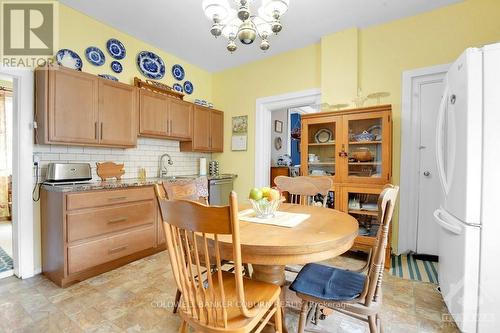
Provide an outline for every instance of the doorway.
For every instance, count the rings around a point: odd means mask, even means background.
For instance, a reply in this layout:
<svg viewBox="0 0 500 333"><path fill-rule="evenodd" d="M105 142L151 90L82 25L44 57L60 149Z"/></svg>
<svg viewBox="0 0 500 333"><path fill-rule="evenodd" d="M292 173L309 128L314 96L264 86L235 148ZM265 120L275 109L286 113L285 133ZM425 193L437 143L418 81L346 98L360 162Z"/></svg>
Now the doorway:
<svg viewBox="0 0 500 333"><path fill-rule="evenodd" d="M257 99L256 104L255 129L255 187L269 186L271 177L271 165L272 144L274 144L272 137L275 129L275 124L272 120L272 115L275 111L292 109L293 108L301 108L314 109L321 104L321 93L318 88L309 90L262 98ZM291 122L285 127L283 127L283 131L287 132L291 130L290 127ZM284 150L289 150L290 143L289 142Z"/></svg>
<svg viewBox="0 0 500 333"><path fill-rule="evenodd" d="M435 148L437 115L444 88L444 78L450 65L442 65L405 72L403 76L402 144L401 157L401 194L399 236L398 243L398 253L414 252L418 254L438 256L438 239L439 227L434 223L433 214L441 201L442 192L437 173L436 155Z"/></svg>
<svg viewBox="0 0 500 333"><path fill-rule="evenodd" d="M13 117L12 92L13 84L12 79L7 78L0 81L0 278L2 278L13 275L14 271L13 251L12 216L12 143Z"/></svg>

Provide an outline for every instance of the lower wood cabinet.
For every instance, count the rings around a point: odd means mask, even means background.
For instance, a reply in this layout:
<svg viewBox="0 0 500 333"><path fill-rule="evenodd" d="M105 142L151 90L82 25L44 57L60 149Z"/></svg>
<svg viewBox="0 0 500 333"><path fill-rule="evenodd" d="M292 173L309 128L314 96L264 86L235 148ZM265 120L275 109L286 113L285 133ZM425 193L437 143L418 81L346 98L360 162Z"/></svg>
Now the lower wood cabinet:
<svg viewBox="0 0 500 333"><path fill-rule="evenodd" d="M158 214L158 209L153 187L145 187L111 190L105 190L82 192L62 192L52 191L41 189L42 256L42 272L55 283L63 287L115 268L130 262L165 249L163 230Z"/></svg>
<svg viewBox="0 0 500 333"><path fill-rule="evenodd" d="M180 149L182 151L216 152L223 152L224 113L221 111L197 105L195 105L193 112L193 132L191 141L181 142Z"/></svg>

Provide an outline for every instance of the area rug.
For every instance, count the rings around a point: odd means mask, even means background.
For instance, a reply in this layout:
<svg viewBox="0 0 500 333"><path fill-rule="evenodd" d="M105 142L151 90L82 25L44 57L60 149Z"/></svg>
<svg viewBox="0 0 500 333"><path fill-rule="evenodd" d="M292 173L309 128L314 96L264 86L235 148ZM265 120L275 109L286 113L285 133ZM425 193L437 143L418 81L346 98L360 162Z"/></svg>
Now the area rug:
<svg viewBox="0 0 500 333"><path fill-rule="evenodd" d="M13 268L13 259L5 252L3 248L0 247L0 273L5 271L12 270Z"/></svg>
<svg viewBox="0 0 500 333"><path fill-rule="evenodd" d="M405 279L433 283L438 284L438 263L436 262L421 260L417 259L410 254L404 254L402 255L393 255L391 258L391 263L390 274L397 277Z"/></svg>

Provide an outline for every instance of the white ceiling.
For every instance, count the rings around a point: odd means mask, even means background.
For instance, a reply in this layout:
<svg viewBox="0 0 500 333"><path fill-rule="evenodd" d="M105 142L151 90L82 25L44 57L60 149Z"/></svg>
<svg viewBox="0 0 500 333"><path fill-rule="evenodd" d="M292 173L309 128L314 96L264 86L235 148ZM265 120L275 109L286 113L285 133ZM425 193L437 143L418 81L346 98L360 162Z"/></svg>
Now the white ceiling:
<svg viewBox="0 0 500 333"><path fill-rule="evenodd" d="M226 42L222 37L216 40L209 34L210 23L204 15L201 6L201 0L61 0L61 2L82 12L96 19L212 72L229 68L318 42L322 36L351 27L362 28L417 14L464 0L290 0L290 8L283 18L284 29L279 36L270 38L271 49L264 54L255 43L249 46L239 45L238 51L230 55L225 48ZM254 10L261 1L255 0Z"/></svg>

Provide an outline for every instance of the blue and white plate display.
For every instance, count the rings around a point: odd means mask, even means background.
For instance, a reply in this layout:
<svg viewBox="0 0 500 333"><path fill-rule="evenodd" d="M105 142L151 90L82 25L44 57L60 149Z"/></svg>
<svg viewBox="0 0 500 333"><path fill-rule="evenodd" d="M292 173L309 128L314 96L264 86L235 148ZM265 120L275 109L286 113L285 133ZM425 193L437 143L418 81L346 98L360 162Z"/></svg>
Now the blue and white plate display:
<svg viewBox="0 0 500 333"><path fill-rule="evenodd" d="M116 61L112 61L110 65L111 68L113 72L117 73L121 73L123 70L123 68L120 62Z"/></svg>
<svg viewBox="0 0 500 333"><path fill-rule="evenodd" d="M126 57L126 50L124 46L119 40L112 38L107 41L106 46L107 49L110 55L115 59L120 60Z"/></svg>
<svg viewBox="0 0 500 333"><path fill-rule="evenodd" d="M193 84L189 81L185 81L184 84L184 92L190 95L191 94L192 94L194 89Z"/></svg>
<svg viewBox="0 0 500 333"><path fill-rule="evenodd" d="M184 70L182 66L178 64L176 64L172 66L172 74L174 78L180 81L184 80L185 74Z"/></svg>
<svg viewBox="0 0 500 333"><path fill-rule="evenodd" d="M59 65L69 68L82 71L81 70L83 65L83 63L79 55L75 52L69 49L60 49L56 54L56 60Z"/></svg>
<svg viewBox="0 0 500 333"><path fill-rule="evenodd" d="M183 92L183 88L180 84L176 83L174 83L172 87L174 91L176 91L181 93Z"/></svg>
<svg viewBox="0 0 500 333"><path fill-rule="evenodd" d="M119 81L118 78L112 75L106 74L100 74L97 76L110 80L115 81Z"/></svg>
<svg viewBox="0 0 500 333"><path fill-rule="evenodd" d="M143 75L151 79L155 79L157 80L163 78L165 74L165 65L163 61L159 56L152 52L148 51L141 51L137 56L137 64L139 69Z"/></svg>
<svg viewBox="0 0 500 333"><path fill-rule="evenodd" d="M96 66L102 66L105 62L105 56L103 52L98 48L93 46L89 46L85 51L85 55L88 61L92 64Z"/></svg>

